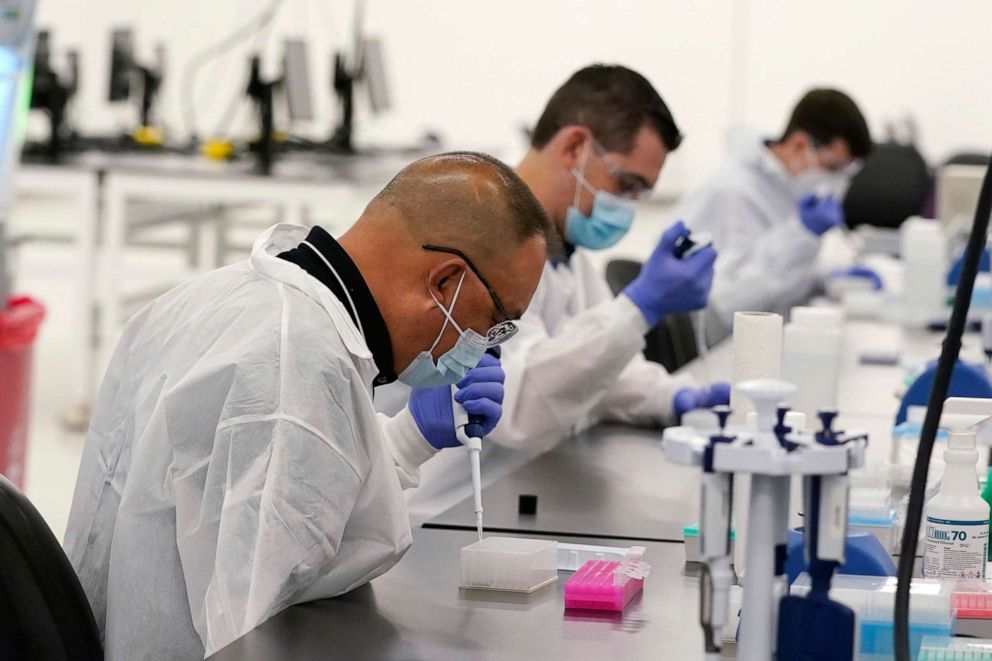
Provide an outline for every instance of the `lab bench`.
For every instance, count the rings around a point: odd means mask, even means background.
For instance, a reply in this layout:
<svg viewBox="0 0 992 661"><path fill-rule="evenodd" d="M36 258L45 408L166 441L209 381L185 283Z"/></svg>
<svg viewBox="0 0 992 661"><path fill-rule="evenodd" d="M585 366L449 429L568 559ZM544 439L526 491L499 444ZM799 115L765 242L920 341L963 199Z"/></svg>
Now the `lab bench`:
<svg viewBox="0 0 992 661"><path fill-rule="evenodd" d="M474 531L415 529L413 547L395 567L369 584L337 598L293 606L210 657L213 661L292 659L406 660L513 659L517 661L563 659L692 659L701 657L702 635L696 622L698 610L698 579L684 574L681 544L646 542L645 561L653 566L640 595L634 597L623 615L564 610L563 585L570 573L559 572L559 581L528 595L459 588L459 549L477 540ZM577 538L569 541L607 545L629 546L627 542Z"/></svg>
<svg viewBox="0 0 992 661"><path fill-rule="evenodd" d="M661 431L604 424L563 442L552 450L483 489L485 529L491 534L502 532L549 535L562 538L576 536L642 541L681 542L683 525L696 519L698 511L698 471L667 462L660 449ZM475 530L474 502L469 498L424 524L424 528L445 528ZM519 514L519 495L537 495L536 514Z"/></svg>
<svg viewBox="0 0 992 661"><path fill-rule="evenodd" d="M685 573L682 527L697 520L699 493L697 472L667 463L660 449L661 431L602 424L564 442L484 489L486 533L557 539L563 542L624 546L641 543L649 548L645 560L655 567L643 590L621 618L564 611L562 580L529 596L458 589L458 550L476 540L473 500L465 500L413 531L414 545L398 565L369 584L340 597L292 607L214 655L213 659L337 658L360 659L504 659L701 658L702 637L698 623L698 579ZM892 424L899 403L896 392L904 376L905 365L862 365L858 357L865 350L899 350L904 363L931 359L939 353L940 334L904 330L882 321L849 320L846 325L839 395L840 427L870 432L869 454L887 458ZM697 360L684 368L701 382L729 378L733 346L729 340L714 348L705 362ZM983 636L992 634L987 621L960 621L958 633ZM520 514L520 495L538 496L534 514ZM965 356L974 351L974 337L966 338ZM732 645L723 654L733 657Z"/></svg>

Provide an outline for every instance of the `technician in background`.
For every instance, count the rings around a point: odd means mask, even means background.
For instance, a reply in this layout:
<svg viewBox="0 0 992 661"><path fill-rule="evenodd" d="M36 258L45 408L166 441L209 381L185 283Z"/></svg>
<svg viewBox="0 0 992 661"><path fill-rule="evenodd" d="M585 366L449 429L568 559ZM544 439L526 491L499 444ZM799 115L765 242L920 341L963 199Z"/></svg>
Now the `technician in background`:
<svg viewBox="0 0 992 661"><path fill-rule="evenodd" d="M673 255L674 242L687 232L679 223L668 229L636 278L621 295L615 297L587 251L609 248L622 238L634 220L637 200L651 192L669 152L679 147L682 137L669 109L650 83L640 74L621 66L594 65L578 71L553 94L534 130L531 148L517 168L567 243L565 253L547 263L532 304L520 322L520 332L504 347L503 360L507 383L502 422L483 446L483 477L490 481L600 420L643 425L670 424L690 409L729 403L729 386L695 387L687 375L671 376L662 365L647 361L642 354L645 333L666 315L705 308L716 254L711 247L682 261ZM424 467L422 486L410 499L410 508L416 522L432 516L471 494L466 459L458 452L436 458Z"/></svg>
<svg viewBox="0 0 992 661"><path fill-rule="evenodd" d="M724 164L677 207L672 216L683 220L691 229L710 233L720 254L707 316L707 333L712 343L730 334L735 311L757 310L787 314L792 307L809 299L823 275L817 270L817 259L822 235L845 222L841 202L849 181L873 146L865 118L851 98L835 89L813 89L800 99L780 139L771 141L751 130L738 130L731 135L730 155Z"/></svg>
<svg viewBox="0 0 992 661"><path fill-rule="evenodd" d="M278 224L257 239L249 260L206 274L158 298L129 321L100 390L84 452L64 545L92 604L109 659L198 659L213 653L291 604L342 594L390 569L412 542L402 490L417 484L419 465L440 449L456 445L450 384L460 382L456 399L490 431L500 417L503 375L497 360L482 352L512 335L538 284L549 241L556 240L546 214L524 183L506 165L482 154L456 153L420 160L399 173L338 242L322 229ZM398 379L414 387L408 408L391 419L374 413L372 388Z"/></svg>

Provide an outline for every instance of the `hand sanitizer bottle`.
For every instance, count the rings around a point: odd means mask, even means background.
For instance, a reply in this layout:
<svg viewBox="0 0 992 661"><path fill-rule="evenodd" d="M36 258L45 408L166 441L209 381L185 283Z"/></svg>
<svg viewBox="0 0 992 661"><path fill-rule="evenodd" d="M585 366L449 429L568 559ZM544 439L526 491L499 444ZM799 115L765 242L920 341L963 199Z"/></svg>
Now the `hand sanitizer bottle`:
<svg viewBox="0 0 992 661"><path fill-rule="evenodd" d="M928 578L985 578L988 553L990 506L980 495L976 467L979 456L976 447L976 433L972 428L988 416L947 413L946 408L940 426L949 428L950 433L944 454L945 468L939 492L927 504L925 518L925 534L923 564L923 575Z"/></svg>

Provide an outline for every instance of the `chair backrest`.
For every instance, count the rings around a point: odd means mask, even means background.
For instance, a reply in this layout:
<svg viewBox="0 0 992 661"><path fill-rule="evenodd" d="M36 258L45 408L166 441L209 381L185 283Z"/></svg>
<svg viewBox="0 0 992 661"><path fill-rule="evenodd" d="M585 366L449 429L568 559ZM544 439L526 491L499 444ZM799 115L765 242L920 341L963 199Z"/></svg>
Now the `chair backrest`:
<svg viewBox="0 0 992 661"><path fill-rule="evenodd" d="M698 352L692 320L688 314L667 315L656 327L649 330L645 336L646 343L644 353L646 359L663 365L669 372L673 372L697 357ZM606 279L614 295L618 295L628 283L640 273L641 263L636 260L617 259L609 262L606 268Z"/></svg>
<svg viewBox="0 0 992 661"><path fill-rule="evenodd" d="M61 546L39 513L22 493L4 477L0 475L0 614L0 658L96 660L104 658L97 626L87 598L72 567Z"/></svg>
<svg viewBox="0 0 992 661"><path fill-rule="evenodd" d="M944 165L965 165L988 166L990 162L989 154L986 152L959 152L950 156L944 163Z"/></svg>
<svg viewBox="0 0 992 661"><path fill-rule="evenodd" d="M922 212L929 196L932 180L926 162L915 146L892 143L876 144L861 170L851 181L844 203L847 224L852 227L864 224L880 227L897 228L908 218Z"/></svg>

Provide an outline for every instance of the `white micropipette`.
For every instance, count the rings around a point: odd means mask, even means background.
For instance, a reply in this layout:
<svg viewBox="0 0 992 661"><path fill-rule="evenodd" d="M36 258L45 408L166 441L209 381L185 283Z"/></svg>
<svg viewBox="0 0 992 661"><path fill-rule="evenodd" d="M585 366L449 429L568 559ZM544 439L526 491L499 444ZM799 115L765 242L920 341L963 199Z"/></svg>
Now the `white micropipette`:
<svg viewBox="0 0 992 661"><path fill-rule="evenodd" d="M453 400L453 413L456 437L468 450L473 488L474 505L478 535L481 542L483 535L483 512L481 492L481 467L480 462L482 427L480 423L472 421L462 405ZM452 386L452 395L455 391L455 386Z"/></svg>
<svg viewBox="0 0 992 661"><path fill-rule="evenodd" d="M707 233L691 233L678 238L676 242L674 252L675 256L680 259L685 259L702 250L713 245L712 237ZM697 347L697 356L702 364L705 378L709 382L708 353L708 347L704 323L706 309L693 312L691 316Z"/></svg>

